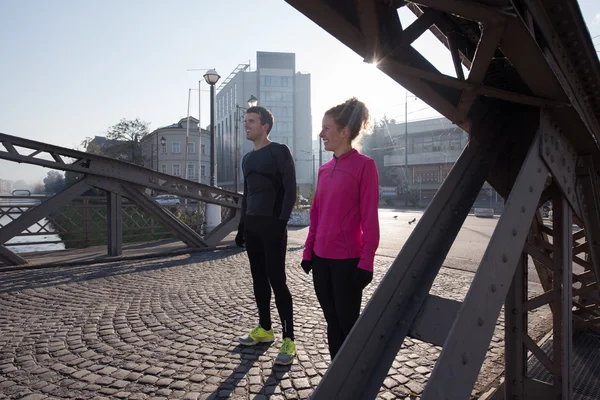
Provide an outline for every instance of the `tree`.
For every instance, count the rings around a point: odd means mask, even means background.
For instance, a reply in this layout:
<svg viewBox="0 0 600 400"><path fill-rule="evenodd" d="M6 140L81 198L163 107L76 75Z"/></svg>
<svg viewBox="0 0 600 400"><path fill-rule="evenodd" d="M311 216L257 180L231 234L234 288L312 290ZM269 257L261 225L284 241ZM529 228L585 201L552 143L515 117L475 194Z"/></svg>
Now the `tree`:
<svg viewBox="0 0 600 400"><path fill-rule="evenodd" d="M114 141L110 146L113 154L117 155L118 159L142 166L143 160L140 142L143 138L149 134L149 123L140 120L136 118L135 120L129 120L123 119L117 124L109 128L105 137L110 141Z"/></svg>
<svg viewBox="0 0 600 400"><path fill-rule="evenodd" d="M55 171L49 171L46 178L43 180L46 193L57 193L61 191L65 188L65 181L63 176L61 172Z"/></svg>
<svg viewBox="0 0 600 400"><path fill-rule="evenodd" d="M45 190L45 188L44 183L40 182L38 182L34 184L32 193L35 194L43 194Z"/></svg>

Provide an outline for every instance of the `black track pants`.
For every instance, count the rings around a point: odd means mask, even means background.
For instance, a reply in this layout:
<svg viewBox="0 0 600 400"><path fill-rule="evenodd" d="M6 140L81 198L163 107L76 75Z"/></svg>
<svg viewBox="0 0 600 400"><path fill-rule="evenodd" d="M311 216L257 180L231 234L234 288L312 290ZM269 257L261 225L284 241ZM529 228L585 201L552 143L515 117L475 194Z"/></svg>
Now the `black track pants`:
<svg viewBox="0 0 600 400"><path fill-rule="evenodd" d="M313 279L315 291L327 323L328 345L332 361L338 352L359 316L362 297L362 288L356 284L356 280L359 258L349 259L329 259L318 257L313 252Z"/></svg>
<svg viewBox="0 0 600 400"><path fill-rule="evenodd" d="M259 314L259 322L262 327L267 330L271 328L270 304L271 296L271 287L275 296L275 300L281 321L284 338L288 337L294 339L292 298L286 283L285 263L287 240L287 230L277 228L273 217L260 217L245 215L244 235L248 257L250 262L254 292Z"/></svg>

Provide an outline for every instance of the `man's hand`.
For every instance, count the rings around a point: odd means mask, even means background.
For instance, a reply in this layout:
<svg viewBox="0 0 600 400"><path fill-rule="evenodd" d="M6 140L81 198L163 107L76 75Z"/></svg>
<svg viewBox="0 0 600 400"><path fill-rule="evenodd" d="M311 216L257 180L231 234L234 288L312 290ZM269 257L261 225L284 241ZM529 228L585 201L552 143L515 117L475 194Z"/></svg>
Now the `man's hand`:
<svg viewBox="0 0 600 400"><path fill-rule="evenodd" d="M235 242L238 247L244 247L245 241L243 233L244 231L244 227L245 226L241 225L238 227L238 231L237 234L235 238Z"/></svg>
<svg viewBox="0 0 600 400"><path fill-rule="evenodd" d="M371 282L373 277L373 273L369 271L365 270L361 268L357 268L357 270L355 280L356 287L358 287L362 290L363 289Z"/></svg>
<svg viewBox="0 0 600 400"><path fill-rule="evenodd" d="M312 260L302 260L301 265L301 266L308 275L312 268Z"/></svg>

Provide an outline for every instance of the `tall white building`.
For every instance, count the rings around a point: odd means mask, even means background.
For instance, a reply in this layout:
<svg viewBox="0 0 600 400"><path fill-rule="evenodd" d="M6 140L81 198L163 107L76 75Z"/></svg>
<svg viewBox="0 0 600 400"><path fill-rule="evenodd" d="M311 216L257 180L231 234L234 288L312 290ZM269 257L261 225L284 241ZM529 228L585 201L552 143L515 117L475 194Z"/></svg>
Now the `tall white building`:
<svg viewBox="0 0 600 400"><path fill-rule="evenodd" d="M250 64L241 64L220 84L216 98L217 185L224 188L234 189L236 168L238 176L238 191L243 190L243 177L241 161L244 155L253 149L253 144L246 139L243 127L244 110L248 107L247 101L252 96L258 97L258 105L268 108L273 113L275 121L269 137L274 141L285 144L290 148L296 165L296 178L302 194L306 196L312 181L312 134L310 74L296 71L294 53L257 52L256 70L251 70Z"/></svg>

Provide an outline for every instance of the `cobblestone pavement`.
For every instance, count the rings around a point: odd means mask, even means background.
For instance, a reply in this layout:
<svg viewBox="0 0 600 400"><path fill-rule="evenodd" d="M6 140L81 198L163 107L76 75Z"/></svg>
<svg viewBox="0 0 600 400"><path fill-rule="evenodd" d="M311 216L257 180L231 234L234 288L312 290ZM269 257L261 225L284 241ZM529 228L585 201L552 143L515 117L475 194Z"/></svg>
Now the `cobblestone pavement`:
<svg viewBox="0 0 600 400"><path fill-rule="evenodd" d="M73 398L162 399L303 399L308 398L325 372L330 362L326 343L325 324L312 287L312 278L299 268L301 251L291 248L288 257L288 279L293 297L298 357L292 366L273 366L280 342L279 338L273 345L247 348L237 345L237 338L246 333L257 321L248 262L245 252L233 251L82 267L69 267L2 273L0 285L0 398L18 399ZM413 339L407 339L393 365L379 395L379 399L405 398L410 390L421 393L441 349ZM443 268L434 285L432 293L455 299L463 299L473 275L469 272ZM500 319L476 388L482 388L502 371L503 333ZM393 260L388 257L376 257L376 277L364 297L370 295ZM549 320L549 311L543 308L529 317L539 325ZM273 304L274 329L279 327L277 314Z"/></svg>

